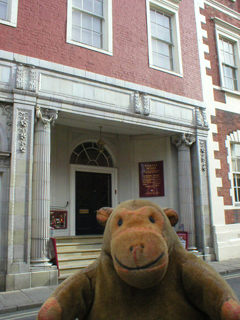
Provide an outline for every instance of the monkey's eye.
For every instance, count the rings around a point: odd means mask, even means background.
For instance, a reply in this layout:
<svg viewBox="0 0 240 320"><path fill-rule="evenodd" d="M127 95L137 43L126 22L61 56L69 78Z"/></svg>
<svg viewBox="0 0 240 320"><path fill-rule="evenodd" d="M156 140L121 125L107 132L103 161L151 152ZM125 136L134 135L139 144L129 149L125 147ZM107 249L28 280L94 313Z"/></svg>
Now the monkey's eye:
<svg viewBox="0 0 240 320"><path fill-rule="evenodd" d="M118 222L118 226L121 226L123 224L123 220L121 219L119 219Z"/></svg>
<svg viewBox="0 0 240 320"><path fill-rule="evenodd" d="M151 216L150 215L149 219L151 223L155 223L155 219Z"/></svg>

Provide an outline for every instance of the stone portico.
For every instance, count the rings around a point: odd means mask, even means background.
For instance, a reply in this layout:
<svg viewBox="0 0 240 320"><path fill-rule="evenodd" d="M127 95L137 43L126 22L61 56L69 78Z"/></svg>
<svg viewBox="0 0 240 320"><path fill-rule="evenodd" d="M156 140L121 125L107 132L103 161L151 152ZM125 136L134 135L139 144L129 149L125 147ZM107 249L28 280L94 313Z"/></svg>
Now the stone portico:
<svg viewBox="0 0 240 320"><path fill-rule="evenodd" d="M76 172L86 172L110 175L110 195L112 207L129 198L139 198L139 182L138 163L143 162L163 161L165 196L150 198L163 206L171 206L179 213L180 221L178 227L189 232L189 245L192 250L201 252L206 259L210 259L213 252L207 181L206 146L208 126L206 121L204 103L150 88L60 65L15 54L11 55L6 52L0 52L0 58L4 55L0 66L2 77L0 84L0 99L2 112L0 116L0 161L1 201L3 205L1 211L1 246L0 289L7 291L57 283L58 273L56 267L50 264L47 254L47 243L50 236L50 211L54 209L67 211L68 221L66 229L54 230L53 236L76 236ZM96 143L99 139L99 126L103 127L102 136L107 152L113 161L111 167L93 166L70 162L71 155L76 148L87 143Z"/></svg>

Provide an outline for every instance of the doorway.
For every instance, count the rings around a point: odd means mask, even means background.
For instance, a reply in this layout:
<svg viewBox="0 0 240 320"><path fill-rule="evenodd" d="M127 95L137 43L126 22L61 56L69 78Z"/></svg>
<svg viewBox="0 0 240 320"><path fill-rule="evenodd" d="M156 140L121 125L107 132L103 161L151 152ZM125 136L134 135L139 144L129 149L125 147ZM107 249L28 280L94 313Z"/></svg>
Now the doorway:
<svg viewBox="0 0 240 320"><path fill-rule="evenodd" d="M112 207L112 198L111 200L112 189L111 174L109 173L83 172L81 171L75 171L75 182L76 190L75 188L76 202L75 214L76 216L76 235L97 234L103 234L104 229L97 221L96 216L97 210L103 207Z"/></svg>

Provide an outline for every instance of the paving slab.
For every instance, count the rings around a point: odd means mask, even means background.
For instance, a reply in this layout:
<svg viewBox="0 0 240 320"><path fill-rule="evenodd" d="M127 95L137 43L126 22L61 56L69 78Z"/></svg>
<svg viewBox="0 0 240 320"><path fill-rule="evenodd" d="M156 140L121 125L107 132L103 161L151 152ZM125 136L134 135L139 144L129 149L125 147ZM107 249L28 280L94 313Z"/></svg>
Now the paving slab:
<svg viewBox="0 0 240 320"><path fill-rule="evenodd" d="M21 290L21 292L25 294L32 302L37 303L47 300L47 299L53 292L57 287L57 285L55 286L49 287L45 287L25 289Z"/></svg>

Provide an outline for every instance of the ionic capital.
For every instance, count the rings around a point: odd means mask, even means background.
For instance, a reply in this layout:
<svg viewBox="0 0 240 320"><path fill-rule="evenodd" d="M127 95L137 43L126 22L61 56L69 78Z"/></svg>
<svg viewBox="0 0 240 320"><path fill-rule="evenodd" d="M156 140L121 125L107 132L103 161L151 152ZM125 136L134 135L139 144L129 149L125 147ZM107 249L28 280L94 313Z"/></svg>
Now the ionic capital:
<svg viewBox="0 0 240 320"><path fill-rule="evenodd" d="M185 145L190 147L196 140L196 137L194 135L185 133L181 133L171 137L171 140L174 145L179 148L182 144L186 144Z"/></svg>
<svg viewBox="0 0 240 320"><path fill-rule="evenodd" d="M56 110L47 109L41 108L38 106L36 106L36 110L35 114L36 118L36 121L40 120L42 122L45 127L48 123L53 125L57 119L58 117L58 111Z"/></svg>

